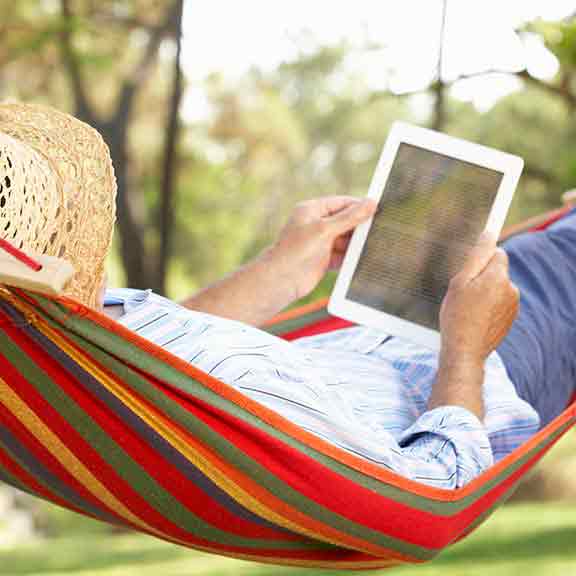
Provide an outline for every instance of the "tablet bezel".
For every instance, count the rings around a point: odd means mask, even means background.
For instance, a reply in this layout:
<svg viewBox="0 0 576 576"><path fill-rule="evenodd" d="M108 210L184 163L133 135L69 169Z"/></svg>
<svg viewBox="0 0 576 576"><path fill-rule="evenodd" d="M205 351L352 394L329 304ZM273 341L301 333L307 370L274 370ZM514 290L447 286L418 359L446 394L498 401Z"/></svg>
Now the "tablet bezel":
<svg viewBox="0 0 576 576"><path fill-rule="evenodd" d="M504 224L524 163L520 157L431 130L396 121L392 126L384 146L368 192L368 197L379 202L383 193L400 145L405 144L411 145L496 171L502 174L502 179L487 220L485 230L498 237ZM387 334L395 335L434 350L440 350L440 332L350 300L346 296L372 223L373 217L356 228L353 234L328 304L328 312L332 315L363 325L383 330Z"/></svg>

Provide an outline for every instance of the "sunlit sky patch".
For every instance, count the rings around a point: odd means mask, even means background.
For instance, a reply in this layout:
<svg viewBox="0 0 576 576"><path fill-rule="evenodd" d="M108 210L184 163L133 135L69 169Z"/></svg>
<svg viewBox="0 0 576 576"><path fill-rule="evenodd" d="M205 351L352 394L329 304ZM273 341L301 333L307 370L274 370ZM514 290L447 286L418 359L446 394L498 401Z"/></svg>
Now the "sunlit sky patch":
<svg viewBox="0 0 576 576"><path fill-rule="evenodd" d="M347 61L347 66L363 76L374 90L389 89L397 93L415 92L424 89L437 73L443 0L342 0L338 2L299 0L288 2L272 2L268 0L244 0L238 3L227 0L194 1L186 3L184 34L184 68L191 82L184 113L191 119L203 116L207 113L200 81L215 71L230 79L237 78L252 67L272 70L284 61L294 59L300 51L344 40L358 48ZM556 20L573 13L576 8L573 0L448 0L442 70L444 80L452 81L464 75L488 74L456 82L451 90L454 97L473 102L480 110L488 110L499 98L519 88L519 81L508 73L526 68L540 78L551 78L557 70L557 62L536 37L520 40L513 30L525 22L538 18ZM369 45L382 47L365 49Z"/></svg>

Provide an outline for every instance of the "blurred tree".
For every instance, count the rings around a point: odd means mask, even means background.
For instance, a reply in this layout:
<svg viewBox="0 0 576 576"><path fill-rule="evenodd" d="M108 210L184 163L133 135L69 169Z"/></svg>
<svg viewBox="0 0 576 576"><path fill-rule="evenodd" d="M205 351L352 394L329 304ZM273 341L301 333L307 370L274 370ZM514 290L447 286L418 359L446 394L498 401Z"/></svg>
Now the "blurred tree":
<svg viewBox="0 0 576 576"><path fill-rule="evenodd" d="M552 97L564 107L565 113L564 123L561 132L563 136L559 141L560 146L556 148L555 165L560 168L559 179L565 188L576 188L576 145L574 144L576 133L576 15L574 14L560 22L534 22L525 27L524 34L537 34L542 40L546 46L558 59L559 67L558 72L552 80L548 81L541 79L527 71L520 73L520 77L531 87L535 88ZM549 126L542 126L543 129L549 129Z"/></svg>
<svg viewBox="0 0 576 576"><path fill-rule="evenodd" d="M525 70L518 75L529 83L562 99L571 111L576 110L576 87L574 83L574 76L576 69L576 17L572 16L560 22L546 22L538 21L525 26L524 34L536 34L543 40L545 45L557 58L560 66L556 77L551 81L545 81Z"/></svg>
<svg viewBox="0 0 576 576"><path fill-rule="evenodd" d="M4 48L0 55L0 62L9 65L0 75L0 88L25 70L31 82L28 87L17 81L17 90L5 89L7 93L25 100L38 100L40 94L51 103L71 100L73 113L96 128L108 143L114 163L118 185L118 227L120 235L120 249L128 283L134 286L149 286L164 293L173 218L176 171L179 109L184 85L180 66L183 0L131 0L121 1L24 0L9 5L0 24ZM144 89L148 89L155 80L164 92L162 109L167 111L163 130L161 115L156 114L157 134L165 134L159 208L154 212L148 211L137 192L130 160L139 154L138 146L132 151L130 140L136 105ZM166 57L171 45L175 47L171 56L173 81L169 87L166 77L170 67L158 66L160 49Z"/></svg>
<svg viewBox="0 0 576 576"><path fill-rule="evenodd" d="M362 78L350 70L347 64L348 48L342 46L320 47L314 53L303 53L298 59L280 66L276 71L268 73L252 72L243 79L241 86L229 86L219 78L213 78L208 89L215 117L208 128L208 137L222 146L232 169L252 177L261 191L260 199L255 206L258 221L252 241L245 249L244 259L251 257L276 236L290 209L296 201L326 194L365 194L385 134L394 119L411 117L408 102L387 93L372 93Z"/></svg>
<svg viewBox="0 0 576 576"><path fill-rule="evenodd" d="M526 158L525 174L515 201L515 218L546 209L557 202L561 191L576 184L572 120L576 91L574 85L573 22L531 24L526 33L539 34L560 59L560 73L549 83L522 73L527 88L502 100L489 114L481 114L471 106L451 99L451 85L435 80L424 95L397 97L385 91L374 92L354 65L355 48L345 44L311 50L308 42L297 58L268 73L254 70L236 82L214 76L205 87L212 115L188 125L178 113L185 84L180 65L182 0L22 0L8 4L0 17L0 94L28 100L41 100L72 111L97 127L105 136L112 150L119 183L118 214L121 253L129 285L165 290L176 296L218 277L258 251L276 235L294 201L328 193L365 193L388 127L394 119L411 120L518 153ZM383 78L395 63L382 61Z"/></svg>
<svg viewBox="0 0 576 576"><path fill-rule="evenodd" d="M62 29L60 33L62 57L67 70L75 104L75 114L99 130L109 145L115 166L118 185L118 226L120 233L122 259L125 267L128 283L135 286L150 286L163 294L165 287L165 277L169 252L170 233L173 216L173 197L178 129L178 118L182 92L182 75L180 69L183 0L176 0L161 12L160 18L149 19L140 17L142 7L125 1L121 6L118 2L101 3L88 6L89 13L73 12L70 0L61 0ZM176 39L177 48L174 60L174 81L169 105L165 144L162 188L160 192L161 206L159 222L151 223L138 218L131 202L128 178L129 156L128 133L135 100L150 74L162 42L169 35ZM138 56L117 81L118 89L115 103L107 114L98 113L98 104L91 102L88 85L85 79L88 74L89 59L83 59L75 36L85 32L82 22L94 22L101 18L128 27L132 35L137 31L143 39L143 46ZM150 254L150 247L145 246L145 226L153 224L159 230L160 240L156 253ZM147 14L158 12L157 2L153 2ZM117 9L123 5L124 16L119 17Z"/></svg>
<svg viewBox="0 0 576 576"><path fill-rule="evenodd" d="M160 293L165 293L168 264L171 255L172 235L174 219L176 182L178 170L178 139L180 131L180 111L184 88L184 84L182 68L182 24L184 4L184 0L176 0L175 4L176 20L175 24L176 52L173 63L173 79L169 106L166 123L165 149L162 173L162 197L159 226L160 236L160 243L157 270L152 279L151 288Z"/></svg>

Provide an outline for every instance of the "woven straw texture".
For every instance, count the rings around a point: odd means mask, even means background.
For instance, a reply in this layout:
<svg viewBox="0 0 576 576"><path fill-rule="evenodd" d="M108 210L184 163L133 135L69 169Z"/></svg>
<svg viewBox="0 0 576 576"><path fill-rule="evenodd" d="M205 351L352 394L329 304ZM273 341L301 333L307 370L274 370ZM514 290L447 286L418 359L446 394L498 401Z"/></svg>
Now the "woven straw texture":
<svg viewBox="0 0 576 576"><path fill-rule="evenodd" d="M0 104L0 236L30 254L48 254L66 259L74 266L76 273L66 288L66 294L91 307L96 307L104 273L104 262L110 246L115 218L116 183L108 149L102 138L93 128L68 115L46 107L16 103Z"/></svg>

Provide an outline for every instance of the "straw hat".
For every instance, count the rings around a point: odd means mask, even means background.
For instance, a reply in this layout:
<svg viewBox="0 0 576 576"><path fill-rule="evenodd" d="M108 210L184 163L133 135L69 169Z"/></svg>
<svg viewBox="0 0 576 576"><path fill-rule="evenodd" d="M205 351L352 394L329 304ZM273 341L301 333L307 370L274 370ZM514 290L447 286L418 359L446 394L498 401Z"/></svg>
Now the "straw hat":
<svg viewBox="0 0 576 576"><path fill-rule="evenodd" d="M96 307L104 274L104 262L110 246L115 218L116 183L108 148L101 137L93 128L68 115L47 107L14 103L0 103L0 236L30 254L46 254L67 259L77 271L65 289L65 294L91 307Z"/></svg>

